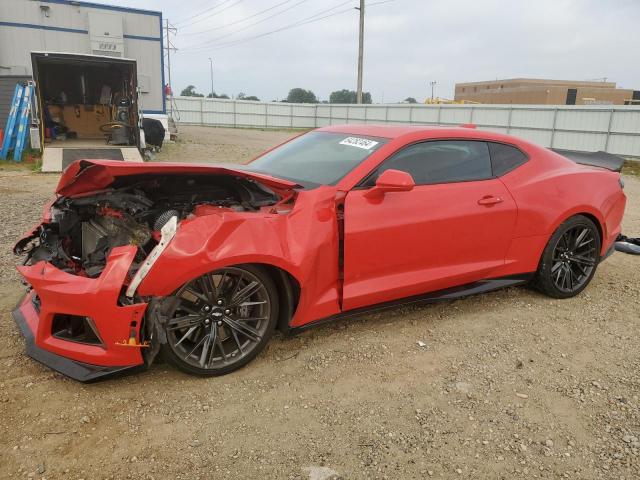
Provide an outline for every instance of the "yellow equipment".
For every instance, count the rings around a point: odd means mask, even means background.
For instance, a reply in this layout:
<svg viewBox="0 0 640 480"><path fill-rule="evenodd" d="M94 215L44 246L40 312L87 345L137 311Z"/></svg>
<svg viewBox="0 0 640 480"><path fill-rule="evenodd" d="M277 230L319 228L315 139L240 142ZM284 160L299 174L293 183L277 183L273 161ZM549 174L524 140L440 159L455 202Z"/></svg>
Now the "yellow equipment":
<svg viewBox="0 0 640 480"><path fill-rule="evenodd" d="M424 102L424 104L479 104L480 102L473 101L467 100L456 100L448 99L437 97L433 98L427 98Z"/></svg>

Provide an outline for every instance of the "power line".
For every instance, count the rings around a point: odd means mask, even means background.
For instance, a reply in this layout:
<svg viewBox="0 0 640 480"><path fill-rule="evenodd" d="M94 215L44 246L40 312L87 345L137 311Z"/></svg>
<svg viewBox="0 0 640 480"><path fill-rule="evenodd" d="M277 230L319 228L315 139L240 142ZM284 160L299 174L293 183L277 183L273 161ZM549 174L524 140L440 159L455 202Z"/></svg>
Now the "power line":
<svg viewBox="0 0 640 480"><path fill-rule="evenodd" d="M197 7L193 7L188 10L190 11L196 11L203 7L204 7L211 4L211 1L209 0L205 0L205 1L199 4L198 5ZM179 20L176 22L180 22L184 20ZM192 18L190 15L188 18ZM209 8L213 8L215 7L211 7Z"/></svg>
<svg viewBox="0 0 640 480"><path fill-rule="evenodd" d="M249 16L233 22L229 23L216 27L209 28L195 32L182 33L182 36L189 36L198 35L220 29L226 28L246 21L276 8L287 3L291 2L293 0L286 0L273 6Z"/></svg>
<svg viewBox="0 0 640 480"><path fill-rule="evenodd" d="M311 20L286 26L281 28L251 37L208 47L202 47L193 50L189 50L188 53L198 53L210 49L215 49L215 50L227 48L263 37L286 30L318 21L331 17L353 11L349 8L335 13Z"/></svg>
<svg viewBox="0 0 640 480"><path fill-rule="evenodd" d="M183 23L191 19L215 9L233 0L222 0L221 2L214 5L202 11L175 22L173 23L178 24ZM208 0L207 2L203 3L202 6L206 5L210 3Z"/></svg>
<svg viewBox="0 0 640 480"><path fill-rule="evenodd" d="M353 11L353 7L328 14L329 15L319 16L346 4L355 1L353 0L348 0L332 7L316 13L316 14L306 17L286 26L267 32L242 39L235 40L208 47L198 47L191 50L187 48L190 52L199 51L209 48L218 49L225 48L256 39L296 27L338 15Z"/></svg>
<svg viewBox="0 0 640 480"><path fill-rule="evenodd" d="M270 19L275 17L292 9L299 5L308 1L309 0L301 0L296 3L283 10L282 10L271 15L228 33L207 40L198 44L185 47L186 48L200 48L198 47L209 45L221 39L223 39L245 30ZM348 0L349 2L354 0Z"/></svg>
<svg viewBox="0 0 640 480"><path fill-rule="evenodd" d="M304 19L295 23L275 30L251 37L213 46L212 49L222 49L227 48L269 35L300 26L304 25L349 12L353 12L353 7L352 7L317 18L312 18L320 14L319 13L312 16L311 19ZM396 0L384 0L367 5L370 7L392 2ZM337 6L332 8L337 8Z"/></svg>
<svg viewBox="0 0 640 480"><path fill-rule="evenodd" d="M225 38L248 28L278 15L279 14L289 10L298 5L307 1L308 0L301 0L287 9L253 23L247 26L230 33L214 38L193 46L185 47L188 49L195 48L193 49L205 48L206 46L210 46L218 40ZM309 20L349 3L353 2L355 0L348 0L346 1L324 10L298 21L294 22L295 24ZM238 42L243 39L239 39L229 42L225 42L219 45L225 45L228 43ZM217 47L218 45L214 45L212 46Z"/></svg>
<svg viewBox="0 0 640 480"><path fill-rule="evenodd" d="M223 0L222 2L204 11L194 15L180 22L175 22L178 24L183 24L188 21L188 25L182 25L181 28L185 28L189 26L207 19L215 15L221 14L223 12L228 10L233 7L239 3L244 0L237 0L229 5L226 4L233 0ZM214 12L212 11L224 5L226 6L220 10ZM207 15L203 15L208 12L210 13ZM192 21L190 21L191 19L196 19Z"/></svg>

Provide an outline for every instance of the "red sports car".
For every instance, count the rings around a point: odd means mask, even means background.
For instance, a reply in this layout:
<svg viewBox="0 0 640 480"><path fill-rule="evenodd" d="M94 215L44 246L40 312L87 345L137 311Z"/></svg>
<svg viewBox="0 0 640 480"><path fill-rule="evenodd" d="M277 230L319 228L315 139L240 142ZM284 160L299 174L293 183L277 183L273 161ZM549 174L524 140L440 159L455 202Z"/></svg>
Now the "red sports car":
<svg viewBox="0 0 640 480"><path fill-rule="evenodd" d="M619 173L597 166L585 166L575 161L620 168L619 158L604 153L570 157L510 136L467 128L348 125L317 129L294 138L245 165L132 164L115 161L81 160L67 167L40 224L16 244L15 253L27 255L20 272L32 288L13 314L26 338L28 355L82 382L152 363L158 352L179 369L197 375L221 375L237 369L257 356L276 329L288 333L326 320L399 303L449 299L529 282L551 298L568 298L584 290L620 232L626 199Z"/></svg>

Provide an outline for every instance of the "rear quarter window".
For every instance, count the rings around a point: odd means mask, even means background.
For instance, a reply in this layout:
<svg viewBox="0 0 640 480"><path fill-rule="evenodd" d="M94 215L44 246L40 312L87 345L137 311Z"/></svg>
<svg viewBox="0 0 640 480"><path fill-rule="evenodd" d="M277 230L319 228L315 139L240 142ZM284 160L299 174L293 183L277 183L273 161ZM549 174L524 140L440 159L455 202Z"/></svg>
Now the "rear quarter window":
<svg viewBox="0 0 640 480"><path fill-rule="evenodd" d="M528 161L528 157L520 150L514 146L498 143L488 142L491 159L492 168L494 177L499 177L515 169Z"/></svg>

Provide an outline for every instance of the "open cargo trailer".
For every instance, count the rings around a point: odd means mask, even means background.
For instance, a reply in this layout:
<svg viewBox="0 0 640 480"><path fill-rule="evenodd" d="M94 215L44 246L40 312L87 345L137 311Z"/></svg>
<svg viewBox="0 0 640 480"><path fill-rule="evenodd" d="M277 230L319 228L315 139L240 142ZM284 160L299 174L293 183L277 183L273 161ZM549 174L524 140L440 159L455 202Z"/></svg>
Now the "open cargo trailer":
<svg viewBox="0 0 640 480"><path fill-rule="evenodd" d="M141 118L138 101L138 91L135 60L94 55L50 52L32 52L33 78L36 86L39 132L43 149L43 171L61 171L74 161L80 159L103 159L141 162L140 149L144 142L141 138Z"/></svg>

